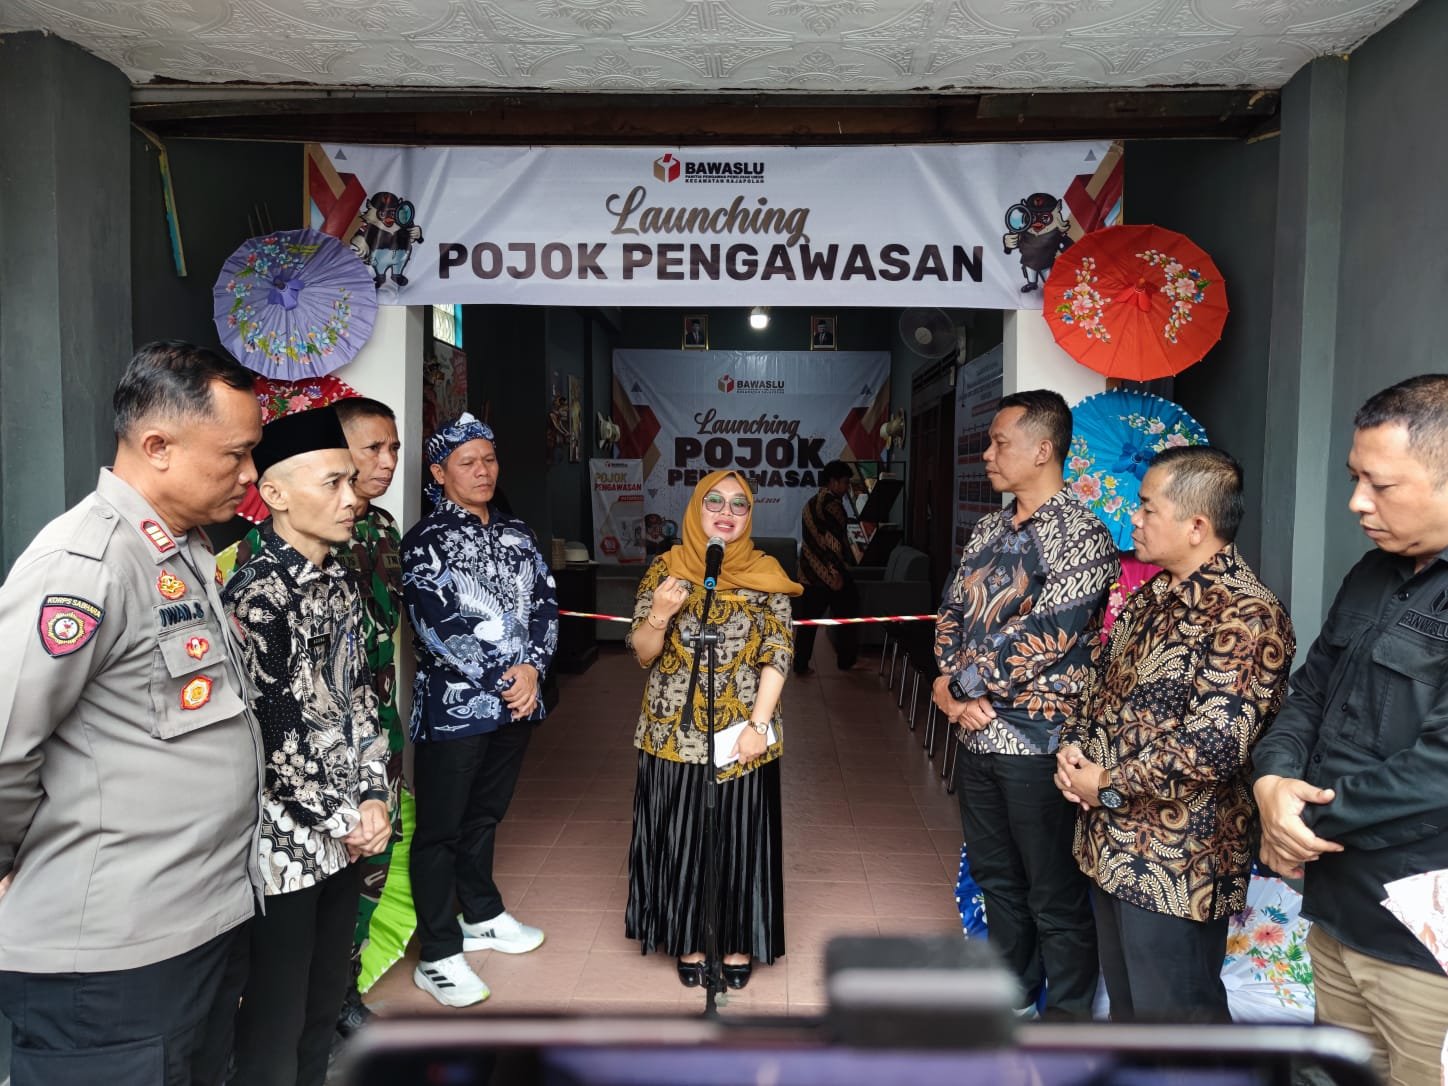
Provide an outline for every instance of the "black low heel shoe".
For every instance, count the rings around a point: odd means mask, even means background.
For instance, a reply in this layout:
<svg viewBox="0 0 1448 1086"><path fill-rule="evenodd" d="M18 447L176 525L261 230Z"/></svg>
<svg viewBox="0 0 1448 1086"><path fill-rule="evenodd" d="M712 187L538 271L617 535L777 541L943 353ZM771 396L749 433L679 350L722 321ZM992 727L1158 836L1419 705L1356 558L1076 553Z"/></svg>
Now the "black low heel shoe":
<svg viewBox="0 0 1448 1086"><path fill-rule="evenodd" d="M746 962L741 964L730 964L726 963L722 965L723 977L728 988L734 990L743 989L747 984L752 974L752 962Z"/></svg>
<svg viewBox="0 0 1448 1086"><path fill-rule="evenodd" d="M687 962L678 958L677 963L678 976L682 985L688 988L694 988L700 986L704 980L705 965L703 961Z"/></svg>

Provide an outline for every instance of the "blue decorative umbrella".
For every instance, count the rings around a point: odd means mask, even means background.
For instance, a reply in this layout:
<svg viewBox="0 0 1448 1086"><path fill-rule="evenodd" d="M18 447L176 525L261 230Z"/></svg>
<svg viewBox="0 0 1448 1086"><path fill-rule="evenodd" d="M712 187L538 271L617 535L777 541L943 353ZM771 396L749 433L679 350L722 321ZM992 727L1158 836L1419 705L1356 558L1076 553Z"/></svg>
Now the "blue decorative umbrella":
<svg viewBox="0 0 1448 1086"><path fill-rule="evenodd" d="M214 290L214 318L224 346L244 365L267 378L293 380L320 377L350 361L371 336L377 305L372 275L353 250L335 238L310 229L279 232L249 239L225 261Z"/></svg>
<svg viewBox="0 0 1448 1086"><path fill-rule="evenodd" d="M1208 444L1206 430L1179 405L1162 397L1134 391L1114 390L1087 397L1073 408L1073 437L1064 475L1075 496L1099 516L1111 531L1120 550L1133 550L1131 516L1138 506L1139 487L1154 456L1170 446Z"/></svg>

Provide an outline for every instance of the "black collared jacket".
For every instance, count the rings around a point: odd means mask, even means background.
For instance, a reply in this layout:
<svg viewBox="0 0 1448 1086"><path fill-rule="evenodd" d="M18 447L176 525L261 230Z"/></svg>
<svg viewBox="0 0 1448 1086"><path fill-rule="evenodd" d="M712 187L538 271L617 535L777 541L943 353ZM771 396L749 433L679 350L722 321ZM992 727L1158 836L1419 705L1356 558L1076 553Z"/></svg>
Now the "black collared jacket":
<svg viewBox="0 0 1448 1086"><path fill-rule="evenodd" d="M1302 667L1293 675L1287 703L1253 752L1254 780L1268 774L1299 778L1337 792L1332 803L1308 806L1303 817L1316 834L1346 847L1307 865L1303 913L1345 944L1380 959L1441 973L1435 959L1383 905L1385 883L1417 873L1448 868L1448 682L1448 551L1415 575L1412 560L1374 549L1349 572Z"/></svg>

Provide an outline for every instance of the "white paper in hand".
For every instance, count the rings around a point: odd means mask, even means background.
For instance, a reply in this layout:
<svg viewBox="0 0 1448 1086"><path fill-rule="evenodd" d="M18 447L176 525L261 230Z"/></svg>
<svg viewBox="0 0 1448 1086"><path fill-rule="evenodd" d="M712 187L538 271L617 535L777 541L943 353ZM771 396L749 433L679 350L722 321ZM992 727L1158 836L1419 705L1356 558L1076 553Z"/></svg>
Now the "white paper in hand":
<svg viewBox="0 0 1448 1086"><path fill-rule="evenodd" d="M735 763L738 759L736 746L744 729L751 726L747 719L724 728L715 734L714 761L717 768L724 768ZM766 737L767 746L776 743L776 734L771 722Z"/></svg>

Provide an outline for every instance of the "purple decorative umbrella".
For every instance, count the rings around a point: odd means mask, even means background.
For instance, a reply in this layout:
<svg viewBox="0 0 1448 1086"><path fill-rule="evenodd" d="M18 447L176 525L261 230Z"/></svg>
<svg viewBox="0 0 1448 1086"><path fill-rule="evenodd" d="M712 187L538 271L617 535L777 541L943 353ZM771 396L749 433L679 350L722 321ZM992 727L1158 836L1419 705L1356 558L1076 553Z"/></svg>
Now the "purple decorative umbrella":
<svg viewBox="0 0 1448 1086"><path fill-rule="evenodd" d="M224 346L244 365L267 378L293 380L320 377L350 361L371 336L377 305L372 275L353 250L335 238L310 228L263 235L244 242L225 262L214 289L214 318Z"/></svg>

